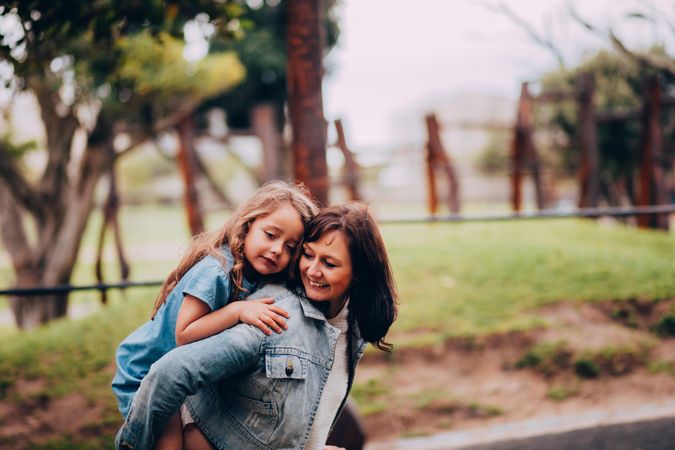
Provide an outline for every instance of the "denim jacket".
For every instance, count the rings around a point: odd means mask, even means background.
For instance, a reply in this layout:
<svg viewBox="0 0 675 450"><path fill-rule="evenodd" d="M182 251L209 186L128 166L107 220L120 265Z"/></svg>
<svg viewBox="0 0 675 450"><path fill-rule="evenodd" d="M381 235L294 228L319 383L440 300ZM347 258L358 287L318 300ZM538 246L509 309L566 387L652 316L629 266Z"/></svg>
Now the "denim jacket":
<svg viewBox="0 0 675 450"><path fill-rule="evenodd" d="M143 450L152 448L170 418L190 394L187 404L198 426L218 449L298 449L303 447L309 434L322 392L332 366L339 331L328 323L323 313L309 300L283 289L275 298L275 303L289 313L288 329L280 334L266 335L256 327L240 324L211 337L174 349L154 364L142 382L123 426L117 434L116 448ZM352 388L354 368L364 352L365 344L356 331L351 343L351 367L347 393ZM270 291L267 286L256 294L260 298ZM339 409L345 406L346 394Z"/></svg>

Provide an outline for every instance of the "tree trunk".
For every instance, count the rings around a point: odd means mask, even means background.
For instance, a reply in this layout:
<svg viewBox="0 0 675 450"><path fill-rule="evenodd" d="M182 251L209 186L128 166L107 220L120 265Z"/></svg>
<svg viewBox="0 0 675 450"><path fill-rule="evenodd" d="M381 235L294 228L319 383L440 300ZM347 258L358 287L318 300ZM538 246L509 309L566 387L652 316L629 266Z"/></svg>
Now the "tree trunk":
<svg viewBox="0 0 675 450"><path fill-rule="evenodd" d="M322 98L322 81L323 69L322 65L323 43L321 28L323 7L323 2L315 0L289 0L288 5L287 51L288 55L288 99L293 141L294 168L295 178L305 184L319 203L328 205L328 173L326 157L326 124L323 113Z"/></svg>
<svg viewBox="0 0 675 450"><path fill-rule="evenodd" d="M74 129L70 115L63 118L53 114L43 114L43 120L51 122L44 124L49 134L59 132L63 135L58 139L48 137L47 142L59 148L48 148L50 160L38 188L32 187L9 163L3 168L20 181L25 189L32 190L31 203L21 202L12 185L0 183L0 228L3 242L11 257L16 279L15 286L21 288L55 286L69 283L86 226L94 205L94 193L99 180L113 162L115 155L112 145L112 126L102 111L99 115L96 126L89 136L87 148L82 157L74 180L70 183L61 177L66 171L60 166L71 159L64 154L70 151ZM17 325L22 329L29 329L67 314L67 294L33 297L13 297L10 301ZM27 239L26 222L28 213L32 214L37 237L33 244ZM51 97L44 95L38 97L42 109L49 108ZM57 158L53 153L61 154Z"/></svg>
<svg viewBox="0 0 675 450"><path fill-rule="evenodd" d="M195 236L205 230L202 210L199 201L199 197L195 181L194 134L194 126L191 116L187 116L178 123L177 129L180 141L178 155L179 168L182 176L184 188L184 205L187 216L189 228L192 236Z"/></svg>

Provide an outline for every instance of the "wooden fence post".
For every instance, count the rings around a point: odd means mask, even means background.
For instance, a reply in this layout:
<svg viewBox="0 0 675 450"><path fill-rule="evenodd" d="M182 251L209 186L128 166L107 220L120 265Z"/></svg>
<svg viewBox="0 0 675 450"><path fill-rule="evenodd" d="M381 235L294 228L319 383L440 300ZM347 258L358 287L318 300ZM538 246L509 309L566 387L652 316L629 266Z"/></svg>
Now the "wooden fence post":
<svg viewBox="0 0 675 450"><path fill-rule="evenodd" d="M660 205L667 203L662 166L662 139L660 119L661 113L661 91L658 77L652 76L647 81L642 120L641 162L639 202L639 206ZM647 227L665 230L669 229L668 214L638 215L638 227Z"/></svg>
<svg viewBox="0 0 675 450"><path fill-rule="evenodd" d="M527 109L528 84L522 82L513 137L511 144L510 155L511 162L510 169L511 199L512 211L519 212L522 206L522 168L525 157L525 135L527 128L525 121L524 122L525 114L522 112Z"/></svg>
<svg viewBox="0 0 675 450"><path fill-rule="evenodd" d="M540 167L540 163L533 136L534 130L533 99L529 91L529 83L522 83L517 115L516 128L512 150L512 202L514 211L519 211L522 206L522 199L521 190L523 169L526 164L529 169L534 187L536 205L539 210L544 209L547 196L543 184Z"/></svg>
<svg viewBox="0 0 675 450"><path fill-rule="evenodd" d="M435 169L437 167L442 168L447 177L449 186L448 197L447 196L449 209L452 214L459 214L460 210L459 189L459 183L455 169L440 139L440 128L436 116L432 113L425 116L428 137L427 146L427 172L429 195L429 209L431 214L435 214L437 210L438 199L436 190Z"/></svg>
<svg viewBox="0 0 675 450"><path fill-rule="evenodd" d="M334 120L337 134L337 146L341 151L345 160L345 162L343 174L345 182L349 191L350 197L351 200L355 201L361 199L358 193L359 177L359 167L352 153L348 148L341 119Z"/></svg>
<svg viewBox="0 0 675 450"><path fill-rule="evenodd" d="M598 152L597 136L595 115L594 94L595 83L592 73L583 73L578 76L576 86L576 95L578 106L578 111L580 134L581 157L579 175L579 207L597 207L599 185Z"/></svg>

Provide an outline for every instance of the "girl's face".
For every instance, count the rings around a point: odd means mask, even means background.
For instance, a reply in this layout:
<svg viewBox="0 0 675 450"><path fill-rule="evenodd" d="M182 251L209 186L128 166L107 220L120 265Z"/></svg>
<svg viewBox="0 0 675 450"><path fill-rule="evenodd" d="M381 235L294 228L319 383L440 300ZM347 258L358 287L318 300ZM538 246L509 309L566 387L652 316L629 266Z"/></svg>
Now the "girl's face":
<svg viewBox="0 0 675 450"><path fill-rule="evenodd" d="M308 242L303 245L303 251L299 263L299 271L304 288L308 298L315 301L330 302L328 317L333 317L339 312L346 297L353 278L351 258L346 238L341 231L329 231L321 235L315 242Z"/></svg>
<svg viewBox="0 0 675 450"><path fill-rule="evenodd" d="M285 204L269 214L255 219L251 224L244 241L244 257L248 267L261 275L270 275L278 273L286 269L293 253L304 231L304 227L299 214L290 204Z"/></svg>

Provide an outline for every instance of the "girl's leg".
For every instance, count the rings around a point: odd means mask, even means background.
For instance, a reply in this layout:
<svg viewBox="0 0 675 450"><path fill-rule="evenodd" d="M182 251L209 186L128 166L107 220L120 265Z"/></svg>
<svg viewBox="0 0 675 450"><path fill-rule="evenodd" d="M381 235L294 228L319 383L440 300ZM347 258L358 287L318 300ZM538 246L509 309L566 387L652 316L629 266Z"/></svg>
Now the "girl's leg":
<svg viewBox="0 0 675 450"><path fill-rule="evenodd" d="M182 422L180 417L180 413L177 413L172 416L163 433L158 440L156 445L155 450L183 450L183 439Z"/></svg>
<svg viewBox="0 0 675 450"><path fill-rule="evenodd" d="M183 434L184 450L216 450L216 449L194 423L192 423L185 426L183 430Z"/></svg>

